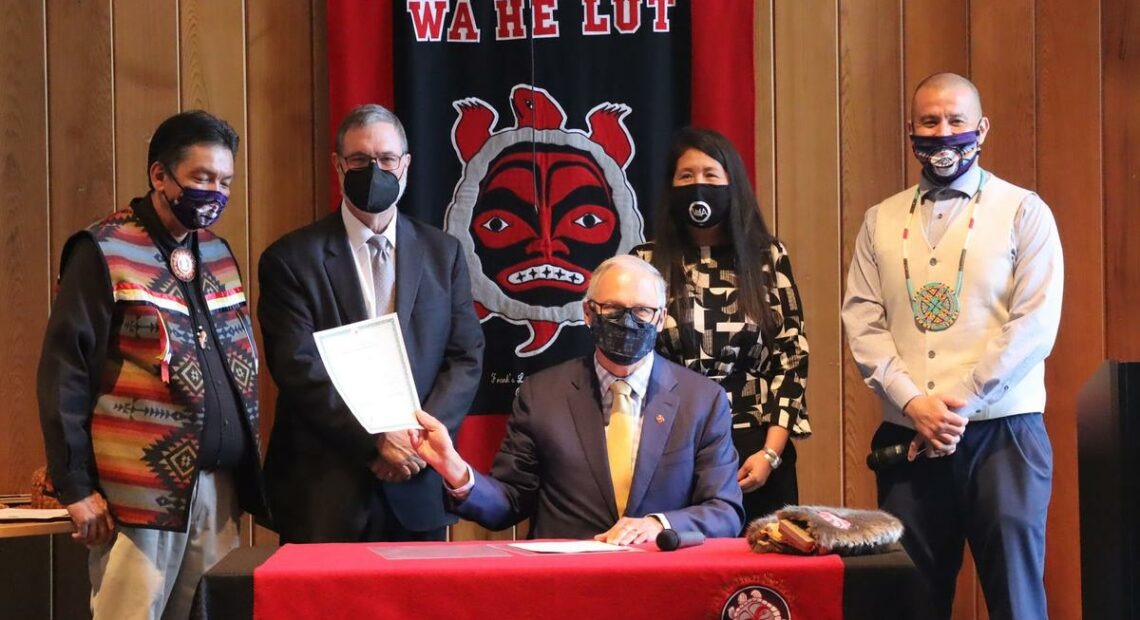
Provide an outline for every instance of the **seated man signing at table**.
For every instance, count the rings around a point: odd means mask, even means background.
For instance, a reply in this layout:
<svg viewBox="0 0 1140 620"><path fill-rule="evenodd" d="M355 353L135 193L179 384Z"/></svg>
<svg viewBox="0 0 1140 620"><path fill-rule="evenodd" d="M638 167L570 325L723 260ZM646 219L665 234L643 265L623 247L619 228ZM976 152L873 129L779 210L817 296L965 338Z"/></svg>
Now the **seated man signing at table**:
<svg viewBox="0 0 1140 620"><path fill-rule="evenodd" d="M445 426L423 411L418 414L424 429L411 438L418 455L443 476L452 500L449 510L497 531L531 517L530 538L590 538L623 545L651 541L665 528L700 532L709 537L732 537L740 531L744 512L740 487L736 480L737 458L731 439L729 402L718 384L652 353L657 335L665 322L665 282L655 267L634 256L622 255L606 260L594 271L583 306L595 343L594 355L562 363L529 377L519 389L505 437L488 476L474 471L455 449Z"/></svg>

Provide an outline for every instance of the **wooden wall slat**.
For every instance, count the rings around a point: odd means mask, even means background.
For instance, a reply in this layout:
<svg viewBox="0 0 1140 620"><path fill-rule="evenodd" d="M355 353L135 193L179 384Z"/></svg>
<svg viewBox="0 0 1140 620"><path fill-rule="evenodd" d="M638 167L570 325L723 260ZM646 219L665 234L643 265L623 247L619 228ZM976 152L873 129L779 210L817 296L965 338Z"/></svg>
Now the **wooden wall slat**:
<svg viewBox="0 0 1140 620"><path fill-rule="evenodd" d="M838 63L837 0L777 0L774 13L775 61L777 234L788 246L805 313L811 358L807 402L814 437L797 444L799 458L797 469L802 503L840 504L842 498L841 355L839 311L840 291L839 190Z"/></svg>
<svg viewBox="0 0 1140 620"><path fill-rule="evenodd" d="M320 202L320 215L328 214L327 198L314 196L316 170L326 171L330 165L327 153L314 153L314 131L313 100L306 94L314 91L311 44L311 8L308 2L281 3L271 0L248 0L249 32L249 158L250 203L255 206L249 222L250 249L258 254L281 235L314 221L315 203ZM249 287L256 291L256 266L251 264Z"/></svg>
<svg viewBox="0 0 1140 620"><path fill-rule="evenodd" d="M179 110L178 12L176 3L145 0L115 0L113 7L115 114L115 179L118 208L125 207L128 200L147 191L147 154L150 137L160 122Z"/></svg>
<svg viewBox="0 0 1140 620"><path fill-rule="evenodd" d="M755 77L755 164L756 193L766 222L771 230L776 230L778 226L775 216L776 188L775 165L775 109L773 0L755 0L754 15L754 35L755 47L753 64Z"/></svg>
<svg viewBox="0 0 1140 620"><path fill-rule="evenodd" d="M42 2L21 2L7 8L7 15L0 22L0 129L0 197L0 227L4 232L0 240L0 287L7 301L0 306L0 389L4 404L0 424L5 429L0 438L0 494L29 492L31 471L44 460L38 417L35 382L36 366L49 307L50 263L47 158L45 37L46 25L45 7Z"/></svg>
<svg viewBox="0 0 1140 620"><path fill-rule="evenodd" d="M333 150L330 137L330 116L327 84L328 80L327 9L325 0L311 0L312 10L311 35L313 43L312 48L312 83L314 87L312 92L313 168L313 218L315 219L328 212L330 197L330 179L328 154Z"/></svg>
<svg viewBox="0 0 1140 620"><path fill-rule="evenodd" d="M1103 23L1104 115L1103 124L1105 225L1104 252L1107 262L1106 314L1108 353L1109 359L1135 361L1140 360L1140 330L1136 324L1136 309L1140 307L1140 244L1135 240L1140 227L1140 211L1136 207L1136 198L1140 193L1140 117L1136 114L1140 107L1140 8L1134 0L1102 0Z"/></svg>
<svg viewBox="0 0 1140 620"><path fill-rule="evenodd" d="M1103 242L1101 127L1100 23L1097 7L1063 0L1037 0L1036 11L1037 189L1056 217L1068 266L1060 332L1052 354L1045 364L1048 396L1045 418L1054 452L1053 492L1047 529L1046 582L1050 618L1079 618L1081 614L1080 563L1070 559L1080 557L1079 483L1077 461L1077 395L1105 357L1103 300L1105 296ZM1133 84L1140 75L1132 73Z"/></svg>
<svg viewBox="0 0 1140 620"><path fill-rule="evenodd" d="M47 5L48 110L49 116L49 174L51 209L51 256L53 277L58 271L59 254L66 239L98 218L116 210L113 118L111 6L106 0L78 3L61 0L48 0Z"/></svg>
<svg viewBox="0 0 1140 620"><path fill-rule="evenodd" d="M904 9L904 75L903 86L904 108L904 121L910 118L911 97L918 83L927 76L939 72L954 72L968 77L970 69L969 45L970 41L969 2L945 2L941 0L905 0L903 4ZM920 167L911 154L909 142L905 142L904 147L908 183L915 183L919 177Z"/></svg>
<svg viewBox="0 0 1140 620"><path fill-rule="evenodd" d="M251 206L248 235L252 263L246 271L246 288L251 291L252 309L257 305L257 259L265 248L284 234L313 221L316 160L320 157L314 152L313 137L315 133L312 98L301 94L314 92L312 41L313 21L312 8L308 2L279 3L273 0L251 0L247 3L248 25L249 193ZM261 376L263 444L267 441L272 424L276 392L263 359ZM260 528L256 533L257 544L275 544L275 535ZM260 324L255 331L260 338Z"/></svg>
<svg viewBox="0 0 1140 620"><path fill-rule="evenodd" d="M981 93L984 112L991 120L991 130L983 149L982 164L1003 179L1023 187L1036 188L1036 89L1034 28L1035 24L1034 0L1004 0L1000 2L974 2L970 4L971 30L970 35L970 77Z"/></svg>
<svg viewBox="0 0 1140 620"><path fill-rule="evenodd" d="M241 142L235 161L235 177L226 211L212 230L228 241L237 259L243 277L249 277L251 256L247 231L249 226L248 155L250 148L246 116L246 61L245 2L237 0L181 0L179 5L181 109L203 109L227 121L239 134ZM282 8L296 3L281 3Z"/></svg>
<svg viewBox="0 0 1140 620"><path fill-rule="evenodd" d="M906 186L903 151L902 62L902 3L898 0L840 0L840 69L841 235L842 244L840 278L844 285L855 247L855 242L867 209ZM875 479L865 462L873 434L881 422L879 399L865 385L848 349L843 346L842 411L844 416L843 453L845 461L844 505L877 507Z"/></svg>

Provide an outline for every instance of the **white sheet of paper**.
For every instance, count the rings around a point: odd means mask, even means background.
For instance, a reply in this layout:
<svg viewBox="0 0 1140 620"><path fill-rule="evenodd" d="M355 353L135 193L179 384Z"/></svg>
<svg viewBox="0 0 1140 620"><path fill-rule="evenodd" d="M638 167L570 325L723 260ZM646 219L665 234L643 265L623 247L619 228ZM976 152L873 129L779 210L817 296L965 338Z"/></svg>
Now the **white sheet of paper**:
<svg viewBox="0 0 1140 620"><path fill-rule="evenodd" d="M332 383L355 417L370 434L413 428L421 428L414 415L420 406L397 315L392 313L379 317L313 333L316 345Z"/></svg>
<svg viewBox="0 0 1140 620"><path fill-rule="evenodd" d="M528 551L539 553L567 554L622 551L630 551L635 549L628 546L615 545L598 541L550 541L546 542L513 543L508 546Z"/></svg>
<svg viewBox="0 0 1140 620"><path fill-rule="evenodd" d="M0 521L33 520L50 520L68 518L69 514L66 509L39 509L17 508L0 509Z"/></svg>

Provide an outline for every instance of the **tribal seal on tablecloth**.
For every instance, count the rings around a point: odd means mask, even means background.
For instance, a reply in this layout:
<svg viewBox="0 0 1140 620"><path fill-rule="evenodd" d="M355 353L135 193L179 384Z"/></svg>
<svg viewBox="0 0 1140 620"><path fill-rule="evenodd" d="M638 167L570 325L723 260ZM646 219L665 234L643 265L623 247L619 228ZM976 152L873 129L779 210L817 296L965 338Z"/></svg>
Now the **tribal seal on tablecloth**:
<svg viewBox="0 0 1140 620"><path fill-rule="evenodd" d="M763 586L749 585L740 588L733 592L723 607L721 615L722 620L787 620L791 618L790 608L782 596L774 590Z"/></svg>

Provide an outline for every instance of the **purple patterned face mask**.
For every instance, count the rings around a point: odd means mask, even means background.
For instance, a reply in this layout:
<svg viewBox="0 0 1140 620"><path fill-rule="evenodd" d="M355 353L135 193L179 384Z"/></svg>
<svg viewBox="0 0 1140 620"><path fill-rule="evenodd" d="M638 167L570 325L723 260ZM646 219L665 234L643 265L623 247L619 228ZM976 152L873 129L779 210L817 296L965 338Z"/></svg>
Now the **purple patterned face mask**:
<svg viewBox="0 0 1140 620"><path fill-rule="evenodd" d="M947 185L968 171L976 160L981 148L978 142L979 132L975 130L946 136L925 136L911 135L912 149L916 158L922 166L923 172L927 179L938 185Z"/></svg>
<svg viewBox="0 0 1140 620"><path fill-rule="evenodd" d="M171 210L178 221L189 230L195 230L209 227L219 219L228 202L228 196L219 191L183 187L177 180L173 173L168 170L169 179L181 190L181 194L176 198L169 201Z"/></svg>

